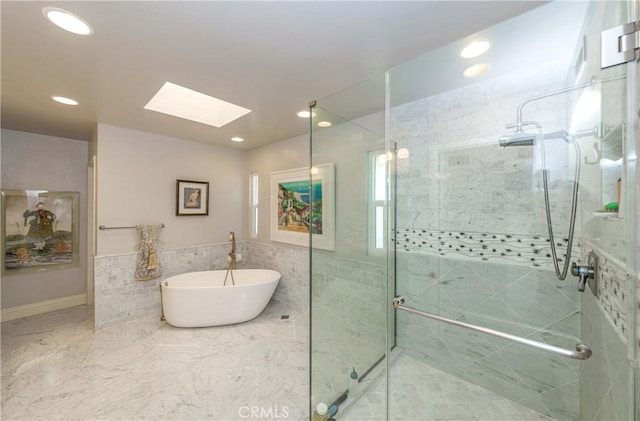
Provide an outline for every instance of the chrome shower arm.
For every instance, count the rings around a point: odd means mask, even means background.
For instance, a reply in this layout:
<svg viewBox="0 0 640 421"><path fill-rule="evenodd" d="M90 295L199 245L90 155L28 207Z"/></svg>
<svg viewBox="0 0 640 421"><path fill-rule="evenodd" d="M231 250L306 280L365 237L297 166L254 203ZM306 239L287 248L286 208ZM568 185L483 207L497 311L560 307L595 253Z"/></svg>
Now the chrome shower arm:
<svg viewBox="0 0 640 421"><path fill-rule="evenodd" d="M592 85L596 83L597 79L593 76L590 81L570 87L568 87L538 95L527 99L520 104L517 109L517 121L515 124L507 125L507 128L516 126L519 130L524 123L522 120L522 114L524 106L532 102L533 102L550 97L561 94L584 88Z"/></svg>

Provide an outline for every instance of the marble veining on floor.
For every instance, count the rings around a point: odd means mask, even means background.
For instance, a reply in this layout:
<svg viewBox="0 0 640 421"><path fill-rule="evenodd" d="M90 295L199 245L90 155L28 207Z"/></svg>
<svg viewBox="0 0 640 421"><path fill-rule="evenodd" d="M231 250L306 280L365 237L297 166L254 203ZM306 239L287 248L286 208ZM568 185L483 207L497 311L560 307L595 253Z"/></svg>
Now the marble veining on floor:
<svg viewBox="0 0 640 421"><path fill-rule="evenodd" d="M554 421L552 419L485 389L439 370L412 358L396 348L392 357L389 391L389 419L396 421L442 421L446 420L471 421ZM386 390L385 377L382 370L371 383L354 402L347 401L345 407L337 415L338 421L384 421L386 413Z"/></svg>
<svg viewBox="0 0 640 421"><path fill-rule="evenodd" d="M277 310L268 308L257 319L243 324L210 328L182 329L172 327L154 317L131 321L93 332L92 307L80 306L72 308L2 323L2 344L1 419L6 420L185 420L308 419L308 319L295 315L283 321Z"/></svg>

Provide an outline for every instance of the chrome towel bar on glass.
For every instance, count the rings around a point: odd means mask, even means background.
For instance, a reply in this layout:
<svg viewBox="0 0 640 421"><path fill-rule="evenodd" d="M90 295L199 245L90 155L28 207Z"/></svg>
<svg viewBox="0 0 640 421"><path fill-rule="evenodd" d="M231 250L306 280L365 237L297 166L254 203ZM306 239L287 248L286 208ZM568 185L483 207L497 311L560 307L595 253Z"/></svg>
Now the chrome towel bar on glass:
<svg viewBox="0 0 640 421"><path fill-rule="evenodd" d="M399 310L401 310L424 317L435 320L472 330L482 333L498 337L539 349L557 354L566 357L579 360L585 360L592 356L592 351L587 345L580 343L575 346L576 351L569 350L537 341L517 336L487 328L453 320L404 306L404 298L401 296L396 296L393 300L393 307Z"/></svg>

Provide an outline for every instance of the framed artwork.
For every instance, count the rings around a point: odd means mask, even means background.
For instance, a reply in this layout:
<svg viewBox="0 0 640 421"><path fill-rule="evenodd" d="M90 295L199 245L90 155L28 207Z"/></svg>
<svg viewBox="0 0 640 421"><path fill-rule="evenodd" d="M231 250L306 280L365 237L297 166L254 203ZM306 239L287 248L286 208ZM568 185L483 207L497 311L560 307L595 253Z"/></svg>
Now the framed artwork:
<svg viewBox="0 0 640 421"><path fill-rule="evenodd" d="M79 192L53 192L42 190L2 190L1 199L3 236L2 241L2 274L6 275L28 271L42 271L50 269L62 269L78 266L79 247L78 242L78 208Z"/></svg>
<svg viewBox="0 0 640 421"><path fill-rule="evenodd" d="M271 173L270 232L270 240L304 246L309 246L310 236L313 247L328 250L335 250L334 200L334 166L331 162L310 168L302 168Z"/></svg>
<svg viewBox="0 0 640 421"><path fill-rule="evenodd" d="M209 209L209 183L205 182L184 180L177 180L176 193L176 215L180 216L191 215L208 215Z"/></svg>

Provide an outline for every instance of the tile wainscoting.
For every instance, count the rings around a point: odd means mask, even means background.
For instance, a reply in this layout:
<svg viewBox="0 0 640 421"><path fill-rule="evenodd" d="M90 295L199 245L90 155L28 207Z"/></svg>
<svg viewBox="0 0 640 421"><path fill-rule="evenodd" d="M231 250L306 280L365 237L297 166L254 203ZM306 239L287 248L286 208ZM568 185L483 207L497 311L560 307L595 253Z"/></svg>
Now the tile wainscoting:
<svg viewBox="0 0 640 421"><path fill-rule="evenodd" d="M198 271L226 269L227 265L227 255L230 249L229 244L223 243L157 251L162 273L162 277L147 281L135 281L134 276L136 261L136 253L95 257L94 262L95 292L95 330L127 321L154 315L160 317L161 311L159 284L166 278L183 273ZM308 315L308 249L247 242L239 242L237 246L238 253L243 254L243 260L238 264L242 268L274 269L282 273L282 278L270 304L278 306L283 314L291 312Z"/></svg>
<svg viewBox="0 0 640 421"><path fill-rule="evenodd" d="M250 268L275 270L281 273L282 277L269 306L274 306L282 314L297 314L309 317L309 250L304 247L299 247L276 244L267 244L247 241L243 243L244 248L243 267Z"/></svg>

